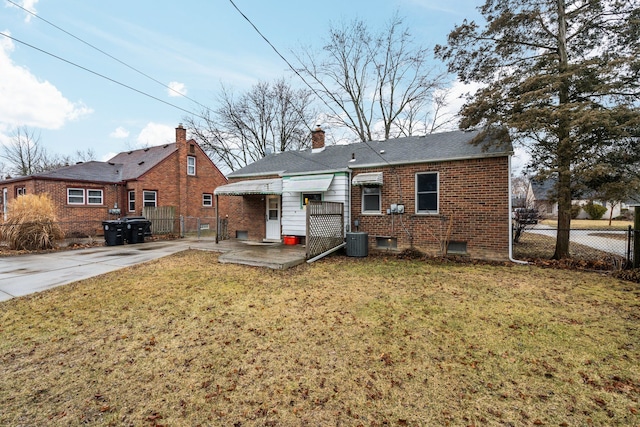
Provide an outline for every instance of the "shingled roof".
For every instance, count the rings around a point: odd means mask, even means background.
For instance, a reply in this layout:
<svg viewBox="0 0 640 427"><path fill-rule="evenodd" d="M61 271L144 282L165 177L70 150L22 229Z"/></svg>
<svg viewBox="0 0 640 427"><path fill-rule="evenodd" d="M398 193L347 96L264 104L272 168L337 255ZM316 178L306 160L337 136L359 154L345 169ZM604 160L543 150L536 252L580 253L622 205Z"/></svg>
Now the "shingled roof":
<svg viewBox="0 0 640 427"><path fill-rule="evenodd" d="M108 183L117 183L138 178L168 157L178 149L175 143L124 152L118 154L106 162L92 161L74 164L50 171L35 174L25 177L18 177L6 180L6 182L21 181L27 179L44 179Z"/></svg>
<svg viewBox="0 0 640 427"><path fill-rule="evenodd" d="M472 144L481 135L481 131L454 131L420 136L416 136L363 143L327 146L321 150L288 151L269 155L228 175L229 178L237 178L257 176L278 175L282 176L315 173L346 171L350 169L419 163L505 156L513 154L513 149L510 143L487 146L483 140L480 144Z"/></svg>
<svg viewBox="0 0 640 427"><path fill-rule="evenodd" d="M122 176L122 180L129 180L137 178L141 176L165 159L171 154L177 150L177 145L174 143L151 147L142 149L119 153L107 162L117 164L122 164L123 169Z"/></svg>

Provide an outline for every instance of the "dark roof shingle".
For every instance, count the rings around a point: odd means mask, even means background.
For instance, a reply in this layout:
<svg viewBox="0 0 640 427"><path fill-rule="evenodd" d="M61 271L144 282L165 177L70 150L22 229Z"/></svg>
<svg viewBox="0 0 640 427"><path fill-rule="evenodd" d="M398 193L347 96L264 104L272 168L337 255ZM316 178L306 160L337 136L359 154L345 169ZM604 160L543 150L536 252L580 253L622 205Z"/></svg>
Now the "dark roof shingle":
<svg viewBox="0 0 640 427"><path fill-rule="evenodd" d="M314 153L311 149L300 151L288 151L267 156L228 175L231 178L272 175L292 175L310 173L343 171L359 168L430 162L501 156L505 156L514 153L511 144L493 145L487 147L483 144L472 144L481 135L480 131L454 131L423 136L416 136L380 141L342 145L326 146L324 150Z"/></svg>

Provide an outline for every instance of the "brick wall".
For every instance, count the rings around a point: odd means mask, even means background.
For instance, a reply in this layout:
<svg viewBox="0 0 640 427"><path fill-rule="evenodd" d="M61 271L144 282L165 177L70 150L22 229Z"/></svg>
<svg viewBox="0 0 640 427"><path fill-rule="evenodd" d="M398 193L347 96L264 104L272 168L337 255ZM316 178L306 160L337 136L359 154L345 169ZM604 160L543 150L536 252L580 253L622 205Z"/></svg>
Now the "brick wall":
<svg viewBox="0 0 640 427"><path fill-rule="evenodd" d="M116 219L116 216L108 214L109 209L114 207L116 201L120 207L118 196L119 192L117 186L113 184L35 179L29 179L24 181L9 183L2 187L7 188L8 200L9 204L15 197L17 187L26 187L27 194L49 194L53 203L58 222L67 236L94 236L102 233L102 220ZM67 200L67 188L85 189L85 204L79 205L68 205ZM86 205L86 190L103 190L103 203L99 205Z"/></svg>
<svg viewBox="0 0 640 427"><path fill-rule="evenodd" d="M436 253L451 221L452 227L450 241L466 243L467 253L471 258L508 260L509 197L508 188L509 173L507 157L501 157L403 166L392 168L358 170L357 173L384 171L384 183L381 194L383 214L377 215L364 215L361 208L362 187L352 187L352 218L360 220L359 231L369 232L370 247L375 249L377 235L397 239L397 247L401 250L412 246L428 253ZM439 172L439 214L415 214L415 174L423 172ZM387 215L386 211L392 203L405 205L405 213L401 215Z"/></svg>
<svg viewBox="0 0 640 427"><path fill-rule="evenodd" d="M154 168L137 180L128 182L123 194L123 200L126 204L128 191L135 191L136 203L136 215L140 215L143 207L143 191L157 191L157 206L171 206L176 207L176 215L187 217L205 217L214 218L216 214L215 200L213 193L216 187L227 183L226 178L194 140L186 140L186 130L180 125L176 130L177 151L172 154ZM187 156L196 157L196 175L187 175ZM212 206L208 207L203 206L203 193L212 194Z"/></svg>
<svg viewBox="0 0 640 427"><path fill-rule="evenodd" d="M247 231L249 240L260 241L266 237L266 195L246 195L242 196L219 196L220 212L220 218L228 218L228 233L230 238L236 238L236 231ZM263 179L278 178L278 176L262 176L254 179ZM229 182L245 181L250 179L243 178L241 179L230 179Z"/></svg>

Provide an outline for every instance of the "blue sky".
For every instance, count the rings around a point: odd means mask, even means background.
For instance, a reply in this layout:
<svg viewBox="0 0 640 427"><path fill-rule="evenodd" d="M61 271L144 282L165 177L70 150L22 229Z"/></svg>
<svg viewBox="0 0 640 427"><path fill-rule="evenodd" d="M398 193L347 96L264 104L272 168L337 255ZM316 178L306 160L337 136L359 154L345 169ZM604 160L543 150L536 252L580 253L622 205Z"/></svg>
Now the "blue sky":
<svg viewBox="0 0 640 427"><path fill-rule="evenodd" d="M44 19L165 84L173 87L202 104L212 106L221 84L240 92L260 81L272 81L282 76L290 77L293 84L299 84L286 65L227 0L169 2L145 0L124 1L48 0L13 0L42 18L33 17L4 0L0 0L0 32L125 84L188 111L198 112L200 107L84 44L46 23ZM78 150L93 149L98 160L106 160L115 153L148 145L157 145L174 141L174 129L187 113L106 80L0 35L0 143L7 143L10 130L17 126L27 125L40 131L42 143L49 153L72 155ZM365 20L372 28L384 26L397 10L418 41L429 47L445 42L448 33L456 23L479 17L476 8L483 2L476 0L458 0L446 2L435 0L328 0L321 2L298 0L233 0L284 56L293 62L291 51L302 45L320 46L330 22L350 21L356 18Z"/></svg>

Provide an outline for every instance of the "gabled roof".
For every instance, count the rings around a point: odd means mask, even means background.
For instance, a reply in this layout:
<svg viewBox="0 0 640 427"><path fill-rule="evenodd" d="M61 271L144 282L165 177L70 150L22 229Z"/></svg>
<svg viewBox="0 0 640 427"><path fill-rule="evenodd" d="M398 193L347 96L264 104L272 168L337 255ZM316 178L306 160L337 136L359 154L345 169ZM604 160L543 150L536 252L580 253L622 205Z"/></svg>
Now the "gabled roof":
<svg viewBox="0 0 640 427"><path fill-rule="evenodd" d="M483 148L483 143L471 144L481 135L481 131L454 131L420 136L416 136L363 143L327 146L323 149L317 150L290 151L269 155L228 175L229 178L275 175L285 176L327 172L346 171L350 169L419 163L506 156L514 153L511 144Z"/></svg>
<svg viewBox="0 0 640 427"><path fill-rule="evenodd" d="M135 150L127 152L122 152L110 159L107 163L122 164L123 169L122 180L128 180L135 179L141 176L165 159L178 149L176 143L172 143L159 146L150 147L143 149Z"/></svg>
<svg viewBox="0 0 640 427"><path fill-rule="evenodd" d="M548 178L548 179L540 181L541 180L532 179L530 182L531 187L535 200L540 201L544 201L555 200L555 190L556 180L552 178Z"/></svg>

